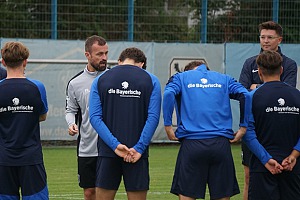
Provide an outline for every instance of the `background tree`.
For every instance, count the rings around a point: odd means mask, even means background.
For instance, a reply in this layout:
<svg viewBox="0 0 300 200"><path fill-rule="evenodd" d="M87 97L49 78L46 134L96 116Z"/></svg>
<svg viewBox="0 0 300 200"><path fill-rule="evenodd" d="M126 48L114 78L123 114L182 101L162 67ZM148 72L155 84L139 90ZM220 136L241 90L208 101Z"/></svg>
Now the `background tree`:
<svg viewBox="0 0 300 200"><path fill-rule="evenodd" d="M203 16L201 12L202 0L134 0L134 41L141 42L200 42L201 22ZM58 39L84 40L89 36L95 34L101 35L110 41L126 41L128 37L128 0L103 0L99 1L95 0L59 0L57 7L57 33ZM208 1L207 32L207 43L213 43L236 42L258 42L258 24L264 21L272 20L272 14L273 0L260 1L256 0L216 0L212 1ZM36 38L47 39L51 38L51 1L49 0L45 3L38 0L0 0L1 19L0 24L0 37L11 38ZM299 31L300 25L299 16L300 2L292 0L281 0L279 7L279 23L283 26L284 32L284 43L300 43L300 38Z"/></svg>

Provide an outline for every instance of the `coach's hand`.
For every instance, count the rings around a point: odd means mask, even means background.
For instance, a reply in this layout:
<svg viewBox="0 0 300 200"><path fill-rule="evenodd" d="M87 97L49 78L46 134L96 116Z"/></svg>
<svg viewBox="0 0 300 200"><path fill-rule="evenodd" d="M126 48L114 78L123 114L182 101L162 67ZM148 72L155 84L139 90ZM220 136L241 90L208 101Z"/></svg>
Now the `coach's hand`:
<svg viewBox="0 0 300 200"><path fill-rule="evenodd" d="M69 126L68 131L69 135L73 136L78 133L78 126L75 124L73 124Z"/></svg>
<svg viewBox="0 0 300 200"><path fill-rule="evenodd" d="M170 140L174 141L178 141L178 139L175 135L175 133L172 127L173 126L165 126L165 130L169 139Z"/></svg>

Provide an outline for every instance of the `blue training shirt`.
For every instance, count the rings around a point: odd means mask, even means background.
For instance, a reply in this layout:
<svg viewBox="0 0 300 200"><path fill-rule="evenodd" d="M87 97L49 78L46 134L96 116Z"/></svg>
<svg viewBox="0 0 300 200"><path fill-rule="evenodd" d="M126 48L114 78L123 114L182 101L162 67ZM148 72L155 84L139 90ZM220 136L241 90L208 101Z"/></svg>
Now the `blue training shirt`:
<svg viewBox="0 0 300 200"><path fill-rule="evenodd" d="M148 146L157 127L159 121L161 104L161 91L159 81L157 77L136 66L130 65L123 65L121 66L117 66L105 72L95 79L91 87L89 108L90 120L91 124L100 136L98 143L99 152L99 156L115 157L117 156L114 151L120 143L124 144L129 148L133 147L137 151L144 157L148 157Z"/></svg>
<svg viewBox="0 0 300 200"><path fill-rule="evenodd" d="M5 166L19 166L39 164L43 162L42 150L40 138L40 130L39 119L40 115L47 113L48 109L45 86L39 81L26 78L13 78L11 79L4 79L0 81L0 156L0 165Z"/></svg>
<svg viewBox="0 0 300 200"><path fill-rule="evenodd" d="M175 134L177 138L196 139L200 139L211 138L221 136L231 139L233 139L232 121L232 116L230 102L230 98L239 100L241 105L241 116L240 126L247 127L247 113L245 113L245 94L249 92L239 83L230 76L216 72L207 70L206 65L200 65L197 69L175 74L173 77L171 77L165 88L163 102L163 109L164 125L168 126L172 125L172 116L175 104L177 107L177 121L178 127Z"/></svg>

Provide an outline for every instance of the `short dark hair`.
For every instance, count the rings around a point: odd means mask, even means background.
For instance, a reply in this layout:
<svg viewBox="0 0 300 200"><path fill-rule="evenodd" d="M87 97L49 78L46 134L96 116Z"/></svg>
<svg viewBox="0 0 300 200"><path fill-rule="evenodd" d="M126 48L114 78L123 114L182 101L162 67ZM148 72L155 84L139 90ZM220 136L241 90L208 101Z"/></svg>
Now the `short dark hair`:
<svg viewBox="0 0 300 200"><path fill-rule="evenodd" d="M85 51L91 53L91 49L92 45L96 43L101 46L103 46L107 43L105 39L103 37L95 35L88 37L85 42Z"/></svg>
<svg viewBox="0 0 300 200"><path fill-rule="evenodd" d="M147 59L145 55L142 50L139 49L134 47L129 47L131 48L127 48L121 52L121 53L118 60L121 62L122 62L126 59L128 58L134 60L134 62L139 63L139 62L144 63L143 67L141 68L146 69L146 65Z"/></svg>
<svg viewBox="0 0 300 200"><path fill-rule="evenodd" d="M259 25L259 32L260 34L262 30L265 29L270 30L274 30L278 36L279 35L281 38L283 35L283 30L280 24L277 23L273 21L266 21L268 22L264 22L260 24Z"/></svg>
<svg viewBox="0 0 300 200"><path fill-rule="evenodd" d="M29 55L29 50L25 45L20 42L15 42L11 41L4 44L3 48L1 50L2 58L5 62L8 67L17 67L21 65L24 60L28 59Z"/></svg>
<svg viewBox="0 0 300 200"><path fill-rule="evenodd" d="M206 62L203 60L195 60L197 61L192 61L185 66L184 71L192 70L196 67L201 66L199 65L205 64L207 69L209 70L209 69Z"/></svg>
<svg viewBox="0 0 300 200"><path fill-rule="evenodd" d="M279 53L275 51L271 51L267 50L268 51L264 51L260 54L258 56L256 59L256 62L258 66L264 75L271 75L280 74L280 71L282 64L283 59Z"/></svg>

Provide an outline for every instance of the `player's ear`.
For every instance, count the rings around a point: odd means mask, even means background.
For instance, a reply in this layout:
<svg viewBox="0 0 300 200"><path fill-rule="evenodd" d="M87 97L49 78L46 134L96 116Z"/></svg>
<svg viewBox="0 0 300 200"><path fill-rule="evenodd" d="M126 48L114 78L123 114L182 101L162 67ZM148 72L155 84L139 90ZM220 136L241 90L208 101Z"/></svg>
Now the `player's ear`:
<svg viewBox="0 0 300 200"><path fill-rule="evenodd" d="M283 38L281 37L280 36L277 40L278 45L281 43Z"/></svg>
<svg viewBox="0 0 300 200"><path fill-rule="evenodd" d="M142 65L142 69L145 69L146 71L146 67L147 67L145 63L143 61Z"/></svg>
<svg viewBox="0 0 300 200"><path fill-rule="evenodd" d="M88 60L90 57L90 53L89 52L85 52L85 55Z"/></svg>
<svg viewBox="0 0 300 200"><path fill-rule="evenodd" d="M261 81L264 82L262 74L262 72L259 66L258 67L258 74Z"/></svg>
<svg viewBox="0 0 300 200"><path fill-rule="evenodd" d="M3 58L1 61L4 67L6 67L6 64Z"/></svg>

